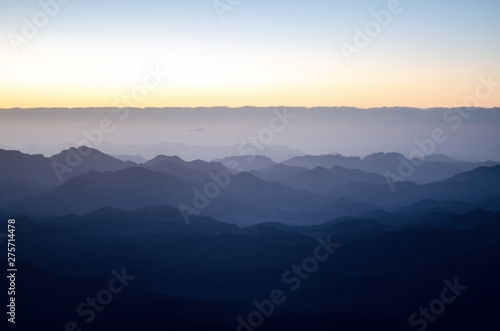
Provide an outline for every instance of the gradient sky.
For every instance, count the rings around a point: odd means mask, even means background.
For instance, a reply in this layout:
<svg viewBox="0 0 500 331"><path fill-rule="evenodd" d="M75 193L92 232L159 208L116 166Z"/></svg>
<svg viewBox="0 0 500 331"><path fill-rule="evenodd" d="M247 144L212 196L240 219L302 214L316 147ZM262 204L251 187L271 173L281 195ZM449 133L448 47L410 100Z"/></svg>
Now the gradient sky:
<svg viewBox="0 0 500 331"><path fill-rule="evenodd" d="M245 0L221 21L210 0L171 1L167 0L131 1L75 0L60 6L59 12L31 39L16 52L9 41L9 33L21 34L24 16L29 20L42 9L36 0L0 0L0 108L23 107L106 107L142 82L146 66L160 66L170 73L169 79L149 94L138 106L142 107L213 106L337 106L376 107L380 106L449 107L462 104L464 98L474 93L479 76L493 75L500 82L500 0L412 0L400 1L404 12L393 17L392 22L348 63L339 46L343 42L353 44L355 26L362 28L372 19L370 11L386 9L388 1L319 0L315 1L273 0ZM482 107L500 106L500 93L496 93L480 103Z"/></svg>

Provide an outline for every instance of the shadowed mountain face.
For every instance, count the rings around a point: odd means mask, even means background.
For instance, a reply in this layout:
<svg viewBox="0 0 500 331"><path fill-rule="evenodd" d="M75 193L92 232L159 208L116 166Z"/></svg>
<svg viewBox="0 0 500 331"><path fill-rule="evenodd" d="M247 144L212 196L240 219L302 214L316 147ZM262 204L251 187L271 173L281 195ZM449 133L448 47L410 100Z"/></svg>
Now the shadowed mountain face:
<svg viewBox="0 0 500 331"><path fill-rule="evenodd" d="M210 179L209 172L219 172L227 169L223 165L217 162L209 162L198 160L187 162L176 156L168 156L160 155L143 164L142 167L154 171L162 172L196 183L202 182Z"/></svg>
<svg viewBox="0 0 500 331"><path fill-rule="evenodd" d="M45 219L41 222L23 217L17 218L20 225L17 234L26 244L20 245L18 255L22 258L18 298L23 302L23 313L19 318L19 325L61 328L73 320L90 330L105 330L118 325L124 330L135 330L141 322L143 327L169 328L173 326L180 330L192 330L203 327L209 330L236 330L241 320L256 310L255 299L259 305L269 299L271 291L278 289L286 299L281 305L274 305L273 313L263 320L261 330L285 329L290 330L327 330L333 325L342 331L369 327L374 330L415 330L408 322L410 315L439 296L447 281L466 287L433 325L437 329L472 327L480 320L483 325L497 327L498 322L492 310L500 291L497 280L500 275L500 214L476 210L466 214L438 213L414 217L393 215L337 220L314 226L288 226L276 222L241 228L208 218L193 216L191 224L186 225L179 210L166 207L148 207L131 211L103 208L82 216L68 216ZM88 326L76 311L82 300L97 293L112 277L110 269L122 270L130 277L134 277L120 294ZM316 248L319 255L329 257L311 269L304 260L313 258ZM27 281L37 274L37 282ZM43 306L33 304L43 299ZM330 247L328 242L340 243Z"/></svg>
<svg viewBox="0 0 500 331"><path fill-rule="evenodd" d="M258 155L253 156L238 156L228 157L221 159L217 159L213 161L219 162L228 167L232 164L237 164L239 169L242 171L258 170L271 167L277 164L270 158Z"/></svg>
<svg viewBox="0 0 500 331"><path fill-rule="evenodd" d="M220 330L380 330L415 330L415 324L432 323L417 313L436 299L447 285L464 292L455 297L457 304L445 306L446 314L436 314L432 327L436 329L475 329L479 319L484 330L498 330L495 304L500 291L497 280L500 274L500 166L493 163L468 163L437 154L414 171L423 183L390 181L383 174L402 162L399 153L373 154L364 158L335 156L301 157L278 163L264 157L257 157L250 164L247 157L236 156L211 162L196 160L188 162L176 156L159 155L141 164L119 160L96 150L69 149L49 158L12 151L0 151L1 214L4 219L16 218L16 251L20 270L18 296L20 303L18 325L24 329L71 329L74 323L83 330L137 329ZM95 315L89 324L86 319L92 314L86 300L96 295L98 304L111 277L118 277L128 285L109 302L92 310ZM59 181L54 163L59 165L63 179ZM259 326L251 319L262 316Z"/></svg>
<svg viewBox="0 0 500 331"><path fill-rule="evenodd" d="M133 162L137 164L142 164L148 161L149 160L139 155L127 155L121 154L119 155L111 155L114 157L122 161L129 161Z"/></svg>
<svg viewBox="0 0 500 331"><path fill-rule="evenodd" d="M129 161L123 161L103 153L98 150L89 148L70 148L50 157L51 166L54 170L59 164L65 167L61 176L65 180L87 173L89 171L96 171L100 172L109 171L115 171L120 170L134 166L136 166L136 163ZM57 170L53 172L57 174Z"/></svg>
<svg viewBox="0 0 500 331"><path fill-rule="evenodd" d="M79 214L88 212L106 206L130 210L139 208L148 205L170 205L175 206L183 200L190 197L192 184L170 175L154 172L136 167L113 172L106 172L100 173L92 171L72 179L47 193L20 201L6 209L13 212L26 212L32 215L61 215L74 213Z"/></svg>
<svg viewBox="0 0 500 331"><path fill-rule="evenodd" d="M182 203L190 203L197 196L193 190L197 187L192 183L164 173L154 172L141 168L136 167L114 172L90 172L72 179L47 193L34 197L25 199L5 207L7 211L19 213L25 212L31 215L61 215L73 213L80 214L89 212L95 209L107 206L129 210L147 206L163 205L176 206ZM307 206L315 203L327 201L328 199L306 191L297 190L275 183L265 182L247 173L241 173L232 178L229 186L220 192L220 199L232 198L252 206L266 208L274 207L288 209L294 209L301 206Z"/></svg>
<svg viewBox="0 0 500 331"><path fill-rule="evenodd" d="M22 198L39 194L47 191L54 187L58 184L58 180L51 167L48 159L41 155L30 155L15 151L0 150L0 205L15 201Z"/></svg>
<svg viewBox="0 0 500 331"><path fill-rule="evenodd" d="M281 163L290 166L294 166L307 168L312 169L317 167L330 168L334 166L339 166L347 168L355 169L359 169L363 163L361 158L357 157L345 157L339 154L335 155L310 156L310 155L294 157Z"/></svg>
<svg viewBox="0 0 500 331"><path fill-rule="evenodd" d="M226 168L222 163L197 160L188 162L176 156L158 156L141 165L119 160L95 150L88 150L88 155L82 155L82 150L70 149L48 158L38 155L28 155L13 151L3 151L1 180L4 184L1 209L5 211L35 215L47 215L82 214L106 206L127 210L150 206L167 206L176 207L181 204L194 208L196 214L216 217L227 222L248 225L269 221L278 221L290 224L317 224L335 217L354 215L377 209L391 210L411 205L410 209L415 210L420 200L448 201L462 211L483 207L493 211L494 203L483 199L500 196L498 181L500 166L482 167L439 181L423 185L410 182L395 183L393 192L385 177L377 173L382 171L387 160L395 161L399 158L399 154L374 154L363 159L334 156L294 158L282 164L277 164L264 157L255 158L256 163L246 165L252 172L236 172ZM305 164L306 160L327 166L335 163L366 168L371 167L372 172L335 165L329 168L318 166L308 169L313 163ZM55 162L69 168L62 174L69 179L59 183L53 167ZM243 164L249 157L233 157L222 161ZM438 161L463 162L441 156L437 156ZM454 211L440 203L438 210ZM433 207L422 205L422 210L431 211ZM295 162L307 167L286 165ZM466 207L458 208L462 202ZM470 168L473 163L466 163Z"/></svg>
<svg viewBox="0 0 500 331"><path fill-rule="evenodd" d="M46 192L69 179L88 172L89 171L114 171L123 169L137 165L134 163L121 161L94 149L85 149L85 157L79 149L71 148L49 158L39 155L33 155L25 154L15 151L0 150L0 183L2 184L0 190L0 205L30 196L36 195L40 193Z"/></svg>
<svg viewBox="0 0 500 331"><path fill-rule="evenodd" d="M42 155L34 155L24 154L18 151L0 150L0 180L3 182L21 182L21 181L51 185L55 185L58 183L55 175L49 164L49 160Z"/></svg>
<svg viewBox="0 0 500 331"><path fill-rule="evenodd" d="M440 182L423 185L408 182L396 183L394 193L387 186L355 183L350 183L338 189L332 191L327 195L333 198L346 197L351 199L356 197L356 200L368 203L378 203L388 206L392 206L411 203L420 200L430 199L441 200L454 200L459 201L474 202L488 197L500 195L500 190L497 184L500 177L500 165L490 167L482 167L466 173L460 174Z"/></svg>
<svg viewBox="0 0 500 331"><path fill-rule="evenodd" d="M160 165L164 162L170 162L177 165L182 167L207 173L211 171L218 171L225 170L225 167L221 164L217 162L208 162L200 160L196 160L189 162L183 160L177 156L170 156L158 155L158 156L145 163L145 166L150 166L152 167Z"/></svg>
<svg viewBox="0 0 500 331"><path fill-rule="evenodd" d="M334 166L339 166L351 169L358 169L367 172L380 174L385 176L387 172L402 176L400 169L405 169L405 175L403 179L421 184L425 184L439 181L463 172L469 171L482 166L492 166L498 164L493 161L477 163L467 162L458 160L441 155L431 155L423 160L410 160L398 153L374 153L362 159L357 157L344 157L340 155L306 156L297 156L282 163L286 165L305 167L311 169L317 167L330 168ZM410 176L406 174L408 167L412 169Z"/></svg>
<svg viewBox="0 0 500 331"><path fill-rule="evenodd" d="M349 169L338 166L334 166L330 169L326 169L319 166L310 170L302 170L302 168L291 167L280 165L280 167L273 167L265 169L264 174L257 171L251 173L267 181L275 181L295 188L308 190L315 193L322 194L327 193L333 189L347 184L351 182L383 185L386 184L386 179L380 175L371 173L367 173L357 169Z"/></svg>

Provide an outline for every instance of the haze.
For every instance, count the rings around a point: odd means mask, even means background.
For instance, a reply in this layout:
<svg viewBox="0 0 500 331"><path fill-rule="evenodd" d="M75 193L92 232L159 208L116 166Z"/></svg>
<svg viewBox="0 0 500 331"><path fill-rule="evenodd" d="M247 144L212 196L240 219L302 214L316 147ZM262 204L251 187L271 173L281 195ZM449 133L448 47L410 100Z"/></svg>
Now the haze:
<svg viewBox="0 0 500 331"><path fill-rule="evenodd" d="M295 117L285 129L275 134L272 139L264 144L285 146L307 154L324 154L337 153L362 156L378 151L387 152L399 152L407 156L418 147L414 140L423 141L432 137L433 130L442 129L447 137L446 142L437 144L436 152L458 157L480 160L500 160L500 146L494 142L500 141L500 109L460 109L421 109L399 108L362 109L344 108L227 108L209 108L87 109L22 109L0 110L0 141L9 149L37 145L61 144L76 145L87 139L83 131L89 132L99 128L100 120L109 119L114 131L103 135L103 142L128 145L143 144L155 144L165 142L186 144L192 146L235 146L267 128L276 111L289 113ZM46 148L40 146L29 151L50 154ZM119 119L125 112L129 114L124 120ZM207 159L221 156L208 154ZM461 119L460 112L470 117ZM234 147L232 154L239 154Z"/></svg>

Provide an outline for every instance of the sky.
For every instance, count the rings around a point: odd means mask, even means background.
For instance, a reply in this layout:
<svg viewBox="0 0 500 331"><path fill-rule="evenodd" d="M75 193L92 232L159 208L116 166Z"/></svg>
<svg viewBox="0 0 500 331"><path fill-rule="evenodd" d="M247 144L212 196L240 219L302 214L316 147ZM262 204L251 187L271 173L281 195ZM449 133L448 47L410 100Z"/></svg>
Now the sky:
<svg viewBox="0 0 500 331"><path fill-rule="evenodd" d="M139 107L260 106L350 106L364 108L385 106L432 107L451 107L460 105L477 90L479 77L491 76L493 81L500 81L500 2L496 0L443 0L365 1L331 0L325 1L265 0L186 0L182 1L156 0L143 1L65 0L0 0L0 108L59 107L86 107L135 106ZM500 93L493 93L479 102L481 107L500 107ZM151 72L161 72L161 79L153 80ZM380 14L380 23L374 20L373 11ZM359 38L359 31L367 36Z"/></svg>

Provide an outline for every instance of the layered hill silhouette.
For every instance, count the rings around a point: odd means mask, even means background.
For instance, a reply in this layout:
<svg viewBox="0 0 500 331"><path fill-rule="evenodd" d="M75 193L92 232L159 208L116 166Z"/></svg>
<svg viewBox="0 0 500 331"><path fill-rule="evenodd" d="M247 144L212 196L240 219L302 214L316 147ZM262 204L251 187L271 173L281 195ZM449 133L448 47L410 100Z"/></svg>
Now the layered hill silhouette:
<svg viewBox="0 0 500 331"><path fill-rule="evenodd" d="M175 327L188 330L204 327L208 329L231 330L238 328L237 316L245 318L256 309L253 301L260 303L269 298L270 290L279 289L287 299L285 304L276 306L274 312L262 325L263 330L282 328L290 330L327 329L333 325L342 330L357 329L370 326L374 330L413 330L407 320L412 313L439 296L446 280L467 286L454 305L449 305L434 326L444 325L458 329L475 325L496 326L495 303L500 290L497 281L499 275L500 231L499 214L478 210L466 213L436 213L398 220L399 216L392 215L392 222L386 222L383 217L339 219L313 226L290 226L273 222L241 228L209 218L193 216L191 225L186 224L177 209L165 207L149 207L128 211L104 207L88 214L39 219L19 218L24 223L17 234L30 244L19 247L20 265L25 272L20 274L20 281L28 280L27 274L38 275L38 283L26 282L17 295L25 304L26 315L18 322L45 328L74 320L84 323L74 310L82 300L109 282L111 268L135 277L116 300L88 326L92 330L104 330L115 324L124 330L133 330L139 327ZM302 269L303 279L291 273L293 281L283 282L281 277L294 266L301 266L305 258L312 257L321 240L338 244L332 254L314 269ZM33 304L43 299L46 304L41 306Z"/></svg>
<svg viewBox="0 0 500 331"><path fill-rule="evenodd" d="M196 214L216 217L227 222L243 225L255 224L270 221L278 221L290 224L317 224L335 217L355 215L378 209L389 211L406 209L421 215L425 211L467 211L483 207L489 210L495 210L496 198L500 196L500 165L481 166L485 163L472 163L460 161L441 155L435 155L415 172L445 165L453 174L460 167L467 169L476 166L472 171L466 171L432 183L420 184L409 181L390 183L382 174L385 168L401 159L401 155L394 153L380 153L361 158L336 155L296 157L279 164L264 156L253 158L254 163L248 163L249 156L232 157L211 162L201 160L185 161L178 157L161 155L141 164L128 161L122 161L93 149L79 150L72 148L50 157L24 154L16 151L2 151L0 181L3 185L0 197L0 209L9 213L36 215L47 215L84 214L96 209L107 207L129 210L150 206L168 206L174 208L182 204L195 208ZM54 169L54 163L63 166L62 181ZM217 183L216 176L221 176L227 183ZM239 165L238 170L234 171L234 164ZM231 169L225 167L231 162Z"/></svg>
<svg viewBox="0 0 500 331"><path fill-rule="evenodd" d="M221 159L215 159L214 162L220 162L227 167L231 167L231 163L237 165L241 171L245 171L258 170L271 167L277 164L270 158L265 156L257 155L249 155L245 156L236 156L228 157Z"/></svg>
<svg viewBox="0 0 500 331"><path fill-rule="evenodd" d="M25 212L33 215L57 215L86 213L105 206L120 208L129 210L151 205L176 205L190 196L192 184L170 175L151 171L137 167L111 172L98 172L92 171L69 180L63 184L48 192L35 197L24 199L6 208L10 211L20 213Z"/></svg>
<svg viewBox="0 0 500 331"><path fill-rule="evenodd" d="M431 326L436 329L499 329L496 315L500 270L500 165L491 162L481 163L464 162L442 155L432 155L421 165L415 168L415 175L398 182L389 181L384 174L403 162L412 162L395 153L376 153L363 158L336 155L296 157L281 163L265 157L234 156L212 161L197 160L187 161L175 155L157 155L139 164L122 155L123 161L96 150L67 149L51 157L0 150L0 216L4 219L16 218L17 264L20 270L17 298L22 302L18 322L23 329L61 330L69 320L88 330L176 329L181 330L250 330L243 323L270 300L272 291L278 289L287 299L265 318L258 330L414 330L408 319L414 312L438 298L446 281L462 284L468 287ZM88 326L76 310L82 302L110 283L111 269L133 276L128 285ZM187 216L180 205L190 206L196 213Z"/></svg>
<svg viewBox="0 0 500 331"><path fill-rule="evenodd" d="M282 165L261 170L261 172L255 171L252 173L259 177L268 181L275 181L299 189L303 189L320 194L325 194L335 188L343 186L351 182L384 185L388 182L382 175L364 172L357 169L350 169L339 166L334 166L328 169L318 166L310 170Z"/></svg>
<svg viewBox="0 0 500 331"><path fill-rule="evenodd" d="M210 172L218 172L226 169L223 165L217 162L208 162L201 160L196 160L189 162L183 160L177 156L169 156L159 155L141 165L143 167L150 170L166 173L195 183L201 182L210 178L209 175Z"/></svg>
<svg viewBox="0 0 500 331"><path fill-rule="evenodd" d="M363 158L357 157L345 157L341 155L303 156L294 157L282 163L291 166L297 166L312 169L317 167L330 168L334 166L339 166L351 169L358 169L363 171L385 175L388 171L398 175L400 164L412 164L411 160L398 153L374 153ZM475 169L482 166L492 166L498 164L492 161L477 163L467 162L455 159L442 155L437 154L428 156L423 160L416 160L413 173L403 179L421 184L425 184L445 179L457 174Z"/></svg>
<svg viewBox="0 0 500 331"><path fill-rule="evenodd" d="M490 197L500 195L500 190L497 184L500 177L500 165L490 167L481 167L468 172L456 175L443 181L422 185L410 182L404 182L396 183L393 191L387 189L388 186L358 183L349 183L342 187L331 191L328 195L333 198L345 197L351 199L356 198L357 201L376 204L382 204L386 206L394 206L428 199L473 202Z"/></svg>
<svg viewBox="0 0 500 331"><path fill-rule="evenodd" d="M4 207L6 211L17 213L24 213L32 215L47 215L82 214L106 206L129 210L147 206L165 205L175 207L182 203L191 204L196 195L195 190L196 186L193 183L165 173L151 171L140 167L134 167L112 172L98 172L92 171L71 179L50 191L34 197L24 199ZM303 190L298 190L276 183L263 181L248 173L240 173L231 178L230 185L225 189L221 189L220 198L232 198L250 205L265 208L273 207L289 209L326 201L328 199Z"/></svg>

